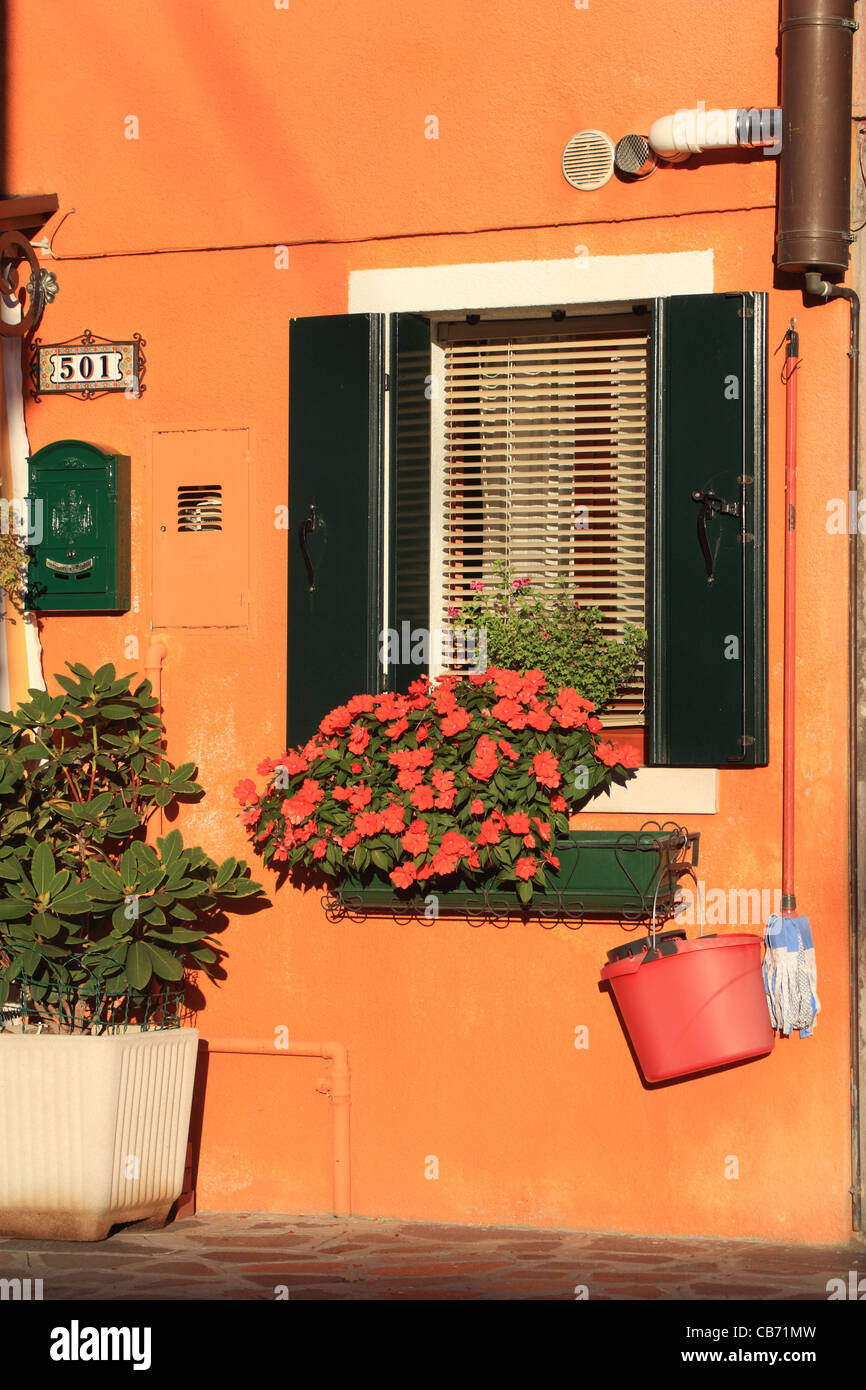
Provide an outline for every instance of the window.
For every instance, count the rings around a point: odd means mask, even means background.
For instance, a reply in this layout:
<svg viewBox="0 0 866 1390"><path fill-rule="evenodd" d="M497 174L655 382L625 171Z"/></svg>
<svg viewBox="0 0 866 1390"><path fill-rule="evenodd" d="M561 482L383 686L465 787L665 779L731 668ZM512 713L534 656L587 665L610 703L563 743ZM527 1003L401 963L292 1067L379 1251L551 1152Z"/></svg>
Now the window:
<svg viewBox="0 0 866 1390"><path fill-rule="evenodd" d="M400 687L430 666L429 630L469 583L501 556L548 586L563 572L604 608L612 632L625 621L643 621L650 634L643 689L629 691L617 717L630 724L645 711L649 764L675 766L752 766L767 761L765 519L765 296L740 293L662 298L631 313L594 318L560 309L516 324L477 315L437 325L421 314L362 314L292 321L290 347L288 679L288 737L291 744L310 737L323 713L360 690ZM378 657L383 627L397 639L384 673ZM580 532L572 523L584 505L599 524ZM445 366L440 383L430 355Z"/></svg>
<svg viewBox="0 0 866 1390"><path fill-rule="evenodd" d="M432 575L431 627L447 631L455 625L450 616L472 597L472 583L495 586L497 561L532 580L533 591L553 594L562 580L583 604L601 608L606 636L620 637L627 622L643 626L646 616L646 520L649 315L645 313L573 321L489 323L483 331L464 323L439 323L436 335L444 350L444 410L441 477L434 488L432 525L442 529L442 563ZM642 672L605 713L606 724L643 724L645 720ZM451 643L449 669L470 665L470 653Z"/></svg>

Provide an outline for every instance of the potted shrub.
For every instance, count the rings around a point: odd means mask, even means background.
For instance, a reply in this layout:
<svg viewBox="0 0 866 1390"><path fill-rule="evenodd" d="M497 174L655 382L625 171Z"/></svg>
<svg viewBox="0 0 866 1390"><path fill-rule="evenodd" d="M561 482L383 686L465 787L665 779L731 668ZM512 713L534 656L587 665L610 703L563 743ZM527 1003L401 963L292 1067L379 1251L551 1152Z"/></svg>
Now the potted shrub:
<svg viewBox="0 0 866 1390"><path fill-rule="evenodd" d="M236 786L242 821L265 862L304 877L314 870L333 884L343 907L375 906L401 911L434 893L438 907L504 913L520 907L549 912L564 910L645 912L658 887L660 908L670 904L675 882L664 866L682 851L682 839L669 829L621 833L569 831L569 814L612 779L631 776L629 752L617 752L605 738L593 702L567 687L549 687L544 674L491 668L484 672L414 681L407 694L358 695L322 718L318 733L304 746L258 766L268 781L261 793L249 777Z"/></svg>
<svg viewBox="0 0 866 1390"><path fill-rule="evenodd" d="M0 1066L0 1232L2 1236L97 1240L115 1224L145 1218L164 1220L181 1190L198 1041L196 1029L180 1026L190 972L220 975L222 953L215 935L226 923L224 907L262 891L243 863L231 858L218 865L199 847L186 847L178 829L147 843L146 827L158 809L201 794L192 763L174 767L162 750L163 729L148 680L134 687L108 663L94 672L77 663L56 678L59 694L36 691L14 712L0 713Z"/></svg>

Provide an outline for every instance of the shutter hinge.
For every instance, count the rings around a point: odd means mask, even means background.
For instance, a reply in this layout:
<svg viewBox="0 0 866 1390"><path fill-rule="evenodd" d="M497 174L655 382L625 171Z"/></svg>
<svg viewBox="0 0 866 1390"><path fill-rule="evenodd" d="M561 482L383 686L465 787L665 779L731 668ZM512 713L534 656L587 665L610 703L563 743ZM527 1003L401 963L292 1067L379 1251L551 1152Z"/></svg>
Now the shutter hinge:
<svg viewBox="0 0 866 1390"><path fill-rule="evenodd" d="M738 476L737 481L738 485L750 485L754 483L754 476L745 474Z"/></svg>
<svg viewBox="0 0 866 1390"><path fill-rule="evenodd" d="M385 372L384 379L384 390L389 392L390 388L390 374Z"/></svg>
<svg viewBox="0 0 866 1390"><path fill-rule="evenodd" d="M755 737L748 735L742 735L738 737L738 743L744 746L750 746L755 744Z"/></svg>
<svg viewBox="0 0 866 1390"><path fill-rule="evenodd" d="M742 533L738 533L737 539L738 543L743 544L754 542L755 537L753 533L744 532Z"/></svg>
<svg viewBox="0 0 866 1390"><path fill-rule="evenodd" d="M738 316L745 319L750 319L754 317L754 309L749 306L739 308L738 312Z"/></svg>

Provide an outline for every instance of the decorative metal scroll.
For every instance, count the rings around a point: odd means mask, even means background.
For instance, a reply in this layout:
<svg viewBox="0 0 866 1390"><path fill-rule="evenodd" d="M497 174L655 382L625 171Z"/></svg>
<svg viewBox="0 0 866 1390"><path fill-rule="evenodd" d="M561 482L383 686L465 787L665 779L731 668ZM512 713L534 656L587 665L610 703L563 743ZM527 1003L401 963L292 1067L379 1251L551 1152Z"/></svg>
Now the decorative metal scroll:
<svg viewBox="0 0 866 1390"><path fill-rule="evenodd" d="M7 230L0 233L0 297L5 308L12 310L21 309L20 319L11 322L0 318L0 337L22 338L29 343L39 325L46 305L56 297L59 287L54 273L40 266L37 256L29 240L17 230ZM20 285L20 273L23 262L29 267L29 277L24 286Z"/></svg>
<svg viewBox="0 0 866 1390"><path fill-rule="evenodd" d="M599 845L588 839L582 846L579 833L559 842L569 847L571 863L567 874L558 873L556 886L537 890L530 905L521 904L514 893L501 885L480 883L455 894L453 889L425 895L383 891L384 881L379 879L375 894L366 892L364 886L350 880L341 881L323 895L322 901L327 921L334 923L345 919L361 922L371 915L390 915L398 922L431 921L440 915L463 915L472 926L499 922L504 918L529 915L550 926L560 922L578 929L588 917L619 921L627 927L670 919L682 904L677 882L681 876L694 877L699 837L673 821L648 820L636 831L621 832L610 847L622 879L617 904L599 902L599 890L588 890L581 868L581 852ZM651 874L637 874L637 855L654 855L658 862Z"/></svg>

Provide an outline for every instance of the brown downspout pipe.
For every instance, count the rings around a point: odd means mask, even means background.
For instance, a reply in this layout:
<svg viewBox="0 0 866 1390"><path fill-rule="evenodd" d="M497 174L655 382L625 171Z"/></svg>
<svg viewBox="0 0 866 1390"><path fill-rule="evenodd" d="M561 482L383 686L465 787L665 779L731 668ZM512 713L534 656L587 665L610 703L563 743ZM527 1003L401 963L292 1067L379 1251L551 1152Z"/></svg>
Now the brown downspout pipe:
<svg viewBox="0 0 866 1390"><path fill-rule="evenodd" d="M206 1043L208 1053L281 1057L291 1056L323 1058L331 1063L331 1082L326 1091L331 1100L333 1124L333 1214L339 1217L351 1215L350 1143L349 1130L350 1080L347 1046L337 1041L293 1041L285 1047L275 1045L273 1041L228 1038Z"/></svg>
<svg viewBox="0 0 866 1390"><path fill-rule="evenodd" d="M780 29L782 148L780 157L776 262L778 270L797 273L813 270L844 274L849 264L850 222L851 101L853 60L854 0L782 0Z"/></svg>

